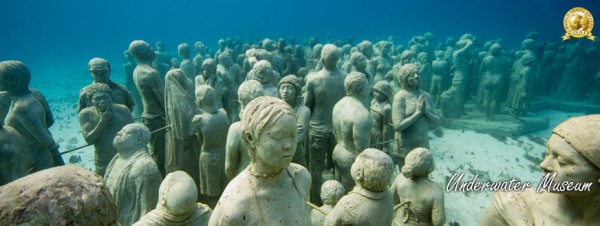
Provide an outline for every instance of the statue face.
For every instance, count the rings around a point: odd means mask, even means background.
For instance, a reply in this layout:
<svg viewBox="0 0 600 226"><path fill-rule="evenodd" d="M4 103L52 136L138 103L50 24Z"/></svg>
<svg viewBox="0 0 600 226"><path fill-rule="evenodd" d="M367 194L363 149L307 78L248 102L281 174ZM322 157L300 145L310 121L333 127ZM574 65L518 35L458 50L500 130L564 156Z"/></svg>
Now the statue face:
<svg viewBox="0 0 600 226"><path fill-rule="evenodd" d="M108 93L104 92L97 92L93 94L92 99L92 103L94 107L101 112L102 112L106 111L111 104L111 97Z"/></svg>
<svg viewBox="0 0 600 226"><path fill-rule="evenodd" d="M264 164L270 167L280 169L288 167L296 150L297 143L296 138L296 121L295 117L289 115L285 115L280 118L269 128L263 130L260 134L255 145L255 161L259 164Z"/></svg>
<svg viewBox="0 0 600 226"><path fill-rule="evenodd" d="M110 75L110 69L104 65L92 65L90 69L90 72L95 82L105 83L108 82Z"/></svg>
<svg viewBox="0 0 600 226"><path fill-rule="evenodd" d="M285 102L294 104L296 96L296 89L292 84L288 83L283 83L279 88L279 94L282 100L286 101Z"/></svg>
<svg viewBox="0 0 600 226"><path fill-rule="evenodd" d="M596 183L597 178L600 177L600 170L594 166L563 139L556 134L552 134L547 143L546 155L544 160L539 164L544 174L557 172L554 182L557 183L562 183L563 181L580 182L589 182Z"/></svg>
<svg viewBox="0 0 600 226"><path fill-rule="evenodd" d="M133 129L129 126L128 125L124 127L116 134L116 135L113 141L113 146L118 150L130 150L135 147L135 140L137 139L133 133Z"/></svg>
<svg viewBox="0 0 600 226"><path fill-rule="evenodd" d="M409 86L414 87L418 87L420 84L420 77L418 73L419 72L414 72L413 74L409 75L407 81Z"/></svg>
<svg viewBox="0 0 600 226"><path fill-rule="evenodd" d="M262 84L264 84L268 83L270 78L269 74L268 69L264 68L266 69L260 69L256 71L255 78L258 81Z"/></svg>

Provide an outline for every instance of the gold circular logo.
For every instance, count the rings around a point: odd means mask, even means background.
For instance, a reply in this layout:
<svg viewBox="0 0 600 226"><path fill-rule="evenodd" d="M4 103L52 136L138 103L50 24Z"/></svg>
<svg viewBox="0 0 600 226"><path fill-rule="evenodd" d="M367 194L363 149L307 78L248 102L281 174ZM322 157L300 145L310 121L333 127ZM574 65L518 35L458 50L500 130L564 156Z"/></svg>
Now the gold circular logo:
<svg viewBox="0 0 600 226"><path fill-rule="evenodd" d="M565 36L563 36L563 41L568 39L571 37L578 38L582 38L586 37L591 40L594 40L595 37L592 35L592 31L594 24L594 20L590 12L584 8L580 7L574 7L567 12L564 18L563 23L564 28L566 32Z"/></svg>

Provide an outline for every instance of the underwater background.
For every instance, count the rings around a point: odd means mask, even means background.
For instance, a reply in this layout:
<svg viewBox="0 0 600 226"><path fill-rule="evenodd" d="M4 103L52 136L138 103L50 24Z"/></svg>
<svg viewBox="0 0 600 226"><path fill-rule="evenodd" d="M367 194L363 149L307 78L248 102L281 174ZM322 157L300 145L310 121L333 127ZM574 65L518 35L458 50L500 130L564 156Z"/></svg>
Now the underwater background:
<svg viewBox="0 0 600 226"><path fill-rule="evenodd" d="M85 144L78 125L76 109L79 90L92 82L87 66L88 61L95 56L107 59L112 65L111 79L124 84L122 64L126 62L122 54L133 40L144 40L151 44L162 41L168 53L175 57L178 43L192 44L201 40L214 54L219 38L240 37L243 41L263 39L294 38L301 46L306 38L318 36L319 43L354 38L354 45L363 40L379 41L394 35L395 45L407 45L411 37L429 32L435 35L434 46L450 37L458 38L465 33L470 33L483 41L503 38L505 49L520 49L520 43L529 31L539 32L538 42L553 42L560 43L565 32L562 24L565 13L573 7L583 7L600 19L600 2L595 0L459 0L455 1L357 0L338 1L320 0L282 0L278 1L258 0L172 1L150 0L143 1L125 0L120 1L58 0L52 1L30 0L11 1L0 0L0 60L20 60L28 66L32 75L31 87L40 90L48 100L57 123L50 129L62 152ZM501 137L462 130L444 130L443 134L431 135L431 149L435 157L436 169L432 175L434 180L444 186L453 172L465 172L468 179L477 174L485 180L498 181L517 176L524 181L539 181L539 165L545 150L545 143L552 128L569 117L586 114L586 112L566 112L549 110L536 112L537 116L549 117L549 128L519 137ZM477 225L491 200L492 192L461 193L451 192L446 194L447 224ZM65 161L91 169L93 165L93 147L88 147L64 156ZM588 40L583 40L586 46L598 45ZM597 36L600 32L600 24L592 33Z"/></svg>

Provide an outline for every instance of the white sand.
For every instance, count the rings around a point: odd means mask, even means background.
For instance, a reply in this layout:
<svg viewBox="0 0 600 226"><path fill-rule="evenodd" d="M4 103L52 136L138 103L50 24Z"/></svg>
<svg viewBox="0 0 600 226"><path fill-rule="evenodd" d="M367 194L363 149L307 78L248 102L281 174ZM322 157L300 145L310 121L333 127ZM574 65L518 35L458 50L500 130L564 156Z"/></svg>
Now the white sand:
<svg viewBox="0 0 600 226"><path fill-rule="evenodd" d="M490 135L467 131L443 129L444 137L438 137L431 133L431 149L435 156L436 168L431 178L445 188L448 180L454 172L465 173L464 181L471 180L475 174L479 174L479 181L505 181L515 177L524 182L531 181L534 187L538 185L540 172L538 165L543 157L545 150L544 145L538 144L540 139L543 143L549 136L551 129L559 123L571 116L581 115L584 113L568 113L556 111L543 111L534 114L550 117L550 127L546 130L515 138L495 138ZM80 132L76 109L79 90L90 83L91 79L84 62L82 66L72 66L54 67L51 73L36 76L33 69L32 87L41 90L48 100L53 112L56 122L50 129L55 139L60 145L61 152L75 148L86 144ZM446 193L445 200L447 222L457 222L461 225L478 225L491 200L492 192L452 192ZM93 147L87 147L62 156L66 163L79 165L87 169L93 170ZM119 65L113 65L113 74L111 78L119 82L123 81ZM538 139L538 143L531 140Z"/></svg>

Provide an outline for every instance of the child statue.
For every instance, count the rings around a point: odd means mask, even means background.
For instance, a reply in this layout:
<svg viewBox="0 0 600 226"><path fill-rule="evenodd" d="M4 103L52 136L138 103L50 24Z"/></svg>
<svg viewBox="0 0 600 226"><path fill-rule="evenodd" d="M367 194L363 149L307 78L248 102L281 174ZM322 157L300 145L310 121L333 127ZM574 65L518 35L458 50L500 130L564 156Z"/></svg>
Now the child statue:
<svg viewBox="0 0 600 226"><path fill-rule="evenodd" d="M342 184L335 180L329 180L324 182L321 188L321 200L323 201L323 205L318 208L322 211L325 211L326 213L332 210L338 202L344 195L346 192ZM321 212L313 208L311 215L311 226L323 226L325 219L326 215L322 212Z"/></svg>
<svg viewBox="0 0 600 226"><path fill-rule="evenodd" d="M311 179L309 172L303 167L291 162L296 148L296 140L297 132L295 114L288 104L277 98L264 96L257 98L248 104L244 110L241 128L241 136L250 156L250 165L229 183L213 212L209 225L219 225L223 226L236 225L310 225L310 211L306 203L308 196Z"/></svg>

